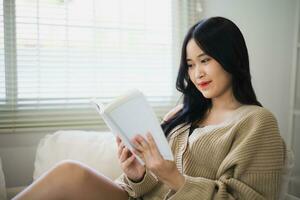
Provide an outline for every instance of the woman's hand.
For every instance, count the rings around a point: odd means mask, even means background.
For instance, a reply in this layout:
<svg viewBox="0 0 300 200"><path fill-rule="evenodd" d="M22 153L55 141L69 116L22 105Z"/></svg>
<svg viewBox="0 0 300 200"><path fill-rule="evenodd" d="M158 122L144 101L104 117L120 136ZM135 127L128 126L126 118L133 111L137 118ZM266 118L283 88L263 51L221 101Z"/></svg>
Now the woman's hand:
<svg viewBox="0 0 300 200"><path fill-rule="evenodd" d="M146 168L153 172L160 180L166 184L172 189L176 191L184 184L185 179L183 175L179 172L174 161L164 160L157 147L153 137L152 137L151 133L147 133L147 139L140 135L135 136L132 141L135 146L135 148L134 153L140 157L141 157L144 162L145 162Z"/></svg>
<svg viewBox="0 0 300 200"><path fill-rule="evenodd" d="M118 154L119 162L123 171L127 176L129 179L135 182L138 182L142 180L145 174L145 167L138 162L134 154L131 153L128 148L124 145L119 137L116 138L116 139L118 147Z"/></svg>

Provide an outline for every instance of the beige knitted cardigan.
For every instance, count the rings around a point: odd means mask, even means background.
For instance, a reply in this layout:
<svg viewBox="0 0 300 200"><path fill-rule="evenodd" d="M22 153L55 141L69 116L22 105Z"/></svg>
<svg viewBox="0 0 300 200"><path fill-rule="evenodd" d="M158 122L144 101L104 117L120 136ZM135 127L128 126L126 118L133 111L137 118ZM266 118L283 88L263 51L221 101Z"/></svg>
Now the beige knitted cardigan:
<svg viewBox="0 0 300 200"><path fill-rule="evenodd" d="M245 105L236 110L233 117L218 125L209 125L202 128L196 128L189 138L189 132L190 124L179 125L172 130L167 139L174 155L175 161L178 169L185 177L185 183L176 193L161 182L154 174L147 170L145 176L141 182L137 183L132 182L123 174L116 180L128 193L131 200L139 197L145 200L211 200L227 199L254 200L272 200L278 199L280 187L282 170L284 166L286 151L284 142L279 133L276 119L267 109L256 106Z"/></svg>

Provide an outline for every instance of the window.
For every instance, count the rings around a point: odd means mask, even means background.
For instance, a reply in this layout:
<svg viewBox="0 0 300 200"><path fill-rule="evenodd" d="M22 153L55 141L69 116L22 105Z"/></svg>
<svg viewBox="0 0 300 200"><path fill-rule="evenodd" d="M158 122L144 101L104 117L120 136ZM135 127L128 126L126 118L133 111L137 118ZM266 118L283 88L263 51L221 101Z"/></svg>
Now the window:
<svg viewBox="0 0 300 200"><path fill-rule="evenodd" d="M137 88L143 91L159 116L175 105L178 100L178 95L175 90L175 81L178 65L179 40L180 32L179 20L174 20L175 16L179 14L187 19L191 12L175 12L179 5L178 1L165 0L26 0L5 1L4 11L8 13L3 16L5 20L10 23L5 41L9 41L5 50L9 55L9 61L4 66L4 47L4 42L0 43L0 71L0 98L3 105L5 101L7 106L2 106L6 114L6 119L0 119L0 128L6 131L53 127L68 128L100 127L104 124L88 102L92 98L98 98L107 103L122 93L132 88ZM187 11L193 9L192 1L185 4ZM5 81L6 77L10 81Z"/></svg>
<svg viewBox="0 0 300 200"><path fill-rule="evenodd" d="M0 84L0 105L3 105L6 98L5 87L6 89L5 78L5 72L4 55L4 34L3 17L3 0L0 0Z"/></svg>

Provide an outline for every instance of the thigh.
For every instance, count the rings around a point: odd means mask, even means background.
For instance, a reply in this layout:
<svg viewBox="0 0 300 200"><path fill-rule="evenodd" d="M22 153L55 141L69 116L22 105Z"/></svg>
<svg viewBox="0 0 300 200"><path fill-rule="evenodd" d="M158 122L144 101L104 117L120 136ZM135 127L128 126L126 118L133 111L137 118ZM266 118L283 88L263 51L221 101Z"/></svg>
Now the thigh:
<svg viewBox="0 0 300 200"><path fill-rule="evenodd" d="M128 200L129 198L127 192L123 190L123 188L114 182L114 181L100 173L85 165L86 164L79 163L74 164L79 166L78 167L82 169L84 173L83 172L84 175L82 179L79 184L76 185L77 188L74 189L72 194L71 195L71 199L76 199L99 200Z"/></svg>
<svg viewBox="0 0 300 200"><path fill-rule="evenodd" d="M84 199L89 200L128 200L128 194L118 185L115 182L94 170L87 166L81 163L72 161L65 161L58 164L42 176L14 198L14 200L41 200L39 199L48 200L61 199L80 200Z"/></svg>

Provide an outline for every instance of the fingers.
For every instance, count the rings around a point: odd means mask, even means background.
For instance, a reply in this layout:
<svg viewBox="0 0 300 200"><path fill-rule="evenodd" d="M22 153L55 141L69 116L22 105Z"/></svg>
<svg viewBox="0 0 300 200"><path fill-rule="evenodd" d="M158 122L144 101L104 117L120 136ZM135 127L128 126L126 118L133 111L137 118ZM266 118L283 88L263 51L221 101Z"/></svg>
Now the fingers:
<svg viewBox="0 0 300 200"><path fill-rule="evenodd" d="M149 145L147 141L144 137L140 135L136 135L133 139L132 141L135 147L133 150L133 153L139 157L143 160L147 157L149 157L151 154L151 148L150 150Z"/></svg>
<svg viewBox="0 0 300 200"><path fill-rule="evenodd" d="M119 146L122 141L120 137L118 135L116 138L117 145Z"/></svg>
<svg viewBox="0 0 300 200"><path fill-rule="evenodd" d="M131 164L135 159L135 155L133 153L129 158L122 163L124 165L122 166L126 168L129 167Z"/></svg>
<svg viewBox="0 0 300 200"><path fill-rule="evenodd" d="M131 140L134 145L134 150L133 148L132 152L126 147L125 146L122 141L119 137L115 138L117 139L118 147L118 155L119 159L123 166L127 166L131 164L134 160L136 155L137 156L144 160L145 158L150 156L151 158L151 155L156 155L156 154L160 155L160 154L154 139L150 132L148 132L145 137L145 138L141 135L137 135ZM133 153L135 154L134 156Z"/></svg>
<svg viewBox="0 0 300 200"><path fill-rule="evenodd" d="M125 146L123 142L121 142L118 147L118 151L117 155L118 153L118 158L121 159L121 156L125 156L125 159L131 155L131 153L129 149ZM122 162L124 161L122 160L121 160Z"/></svg>
<svg viewBox="0 0 300 200"><path fill-rule="evenodd" d="M121 141L118 145L118 156L119 158L122 152L124 147L125 147L123 143Z"/></svg>
<svg viewBox="0 0 300 200"><path fill-rule="evenodd" d="M144 137L140 135L136 135L134 139L133 138L133 142L135 145L137 150L141 151L145 151L145 150L149 149L149 145L145 138Z"/></svg>
<svg viewBox="0 0 300 200"><path fill-rule="evenodd" d="M152 135L149 131L146 135L146 140L143 136L139 135L135 136L135 137L132 141L138 151L144 152L145 150L149 150L154 152L158 152L158 148Z"/></svg>
<svg viewBox="0 0 300 200"><path fill-rule="evenodd" d="M158 151L158 148L152 135L149 131L146 135L147 141L148 139L148 143L150 147L150 149L151 149L155 151Z"/></svg>
<svg viewBox="0 0 300 200"><path fill-rule="evenodd" d="M142 145L139 140L135 139L134 138L133 142L135 149L142 152L143 150L144 152L144 147Z"/></svg>
<svg viewBox="0 0 300 200"><path fill-rule="evenodd" d="M127 158L128 160L128 158L131 154L128 148L124 147L123 149L122 147L121 155L120 153L119 159L122 164Z"/></svg>
<svg viewBox="0 0 300 200"><path fill-rule="evenodd" d="M137 150L133 150L133 153L142 159L144 159L144 155L142 154L143 153Z"/></svg>

